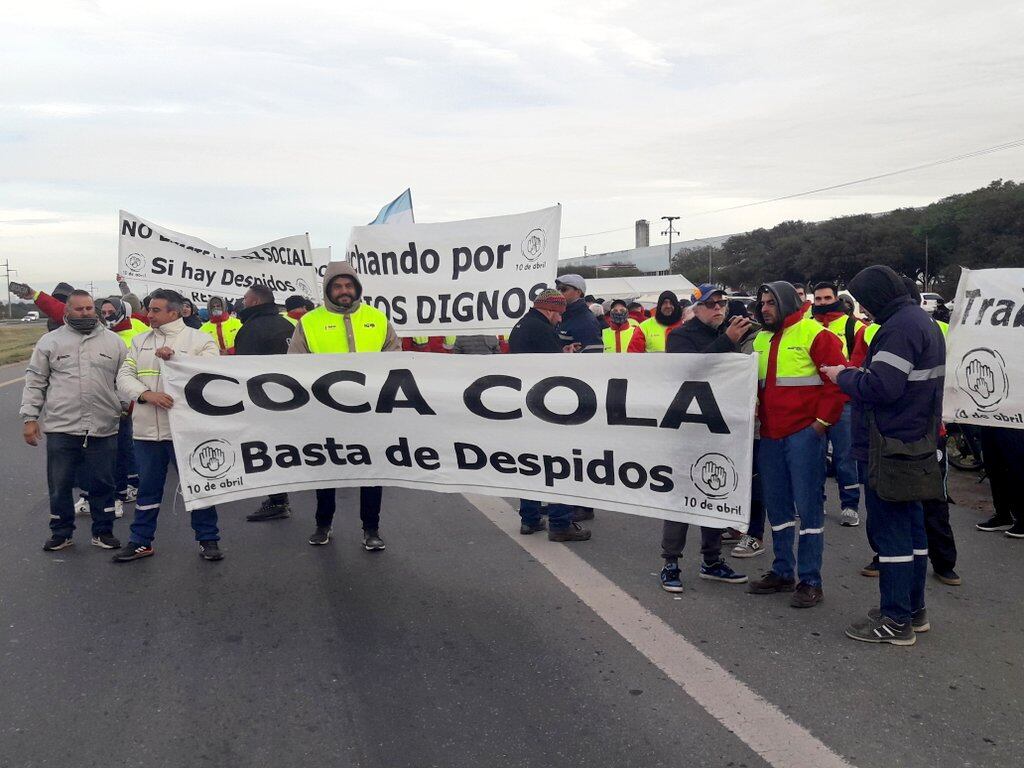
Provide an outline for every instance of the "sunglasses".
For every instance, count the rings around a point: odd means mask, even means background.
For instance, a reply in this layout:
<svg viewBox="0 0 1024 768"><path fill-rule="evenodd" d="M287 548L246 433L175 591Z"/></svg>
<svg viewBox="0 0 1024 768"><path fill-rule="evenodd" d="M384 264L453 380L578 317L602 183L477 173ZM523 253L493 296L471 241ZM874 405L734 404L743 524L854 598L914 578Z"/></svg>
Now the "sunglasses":
<svg viewBox="0 0 1024 768"><path fill-rule="evenodd" d="M729 303L728 300L720 300L716 301L710 301L702 303L707 307L710 308L727 308Z"/></svg>

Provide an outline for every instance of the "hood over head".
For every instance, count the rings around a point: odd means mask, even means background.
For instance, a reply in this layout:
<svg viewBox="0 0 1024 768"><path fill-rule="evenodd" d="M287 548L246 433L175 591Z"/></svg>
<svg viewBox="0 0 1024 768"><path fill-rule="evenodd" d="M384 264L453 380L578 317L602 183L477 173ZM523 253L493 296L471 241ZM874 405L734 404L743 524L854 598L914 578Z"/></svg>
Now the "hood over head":
<svg viewBox="0 0 1024 768"><path fill-rule="evenodd" d="M864 307L880 322L887 307L898 299L910 299L911 295L902 278L887 265L872 265L860 271L849 283L848 290L860 304Z"/></svg>
<svg viewBox="0 0 1024 768"><path fill-rule="evenodd" d="M107 328L113 328L123 322L130 313L130 309L120 296L116 296L112 295L101 299L97 307L97 315L101 315L100 311L103 305L109 303L114 307L114 312L109 321L104 321Z"/></svg>
<svg viewBox="0 0 1024 768"><path fill-rule="evenodd" d="M660 324L665 325L671 325L677 322L681 319L683 309L676 294L670 290L665 290L659 296L655 316ZM672 301L673 309L671 313L667 315L663 314L662 309L662 304L667 299Z"/></svg>
<svg viewBox="0 0 1024 768"><path fill-rule="evenodd" d="M325 270L323 285L325 307L331 311L340 313L346 311L332 301L329 294L330 285L336 278L345 277L352 279L355 284L357 292L357 299L349 311L356 309L362 297L363 288L357 272L348 262L338 261L336 262L329 262Z"/></svg>
<svg viewBox="0 0 1024 768"><path fill-rule="evenodd" d="M786 318L802 309L804 305L793 285L785 281L774 281L760 285L755 293L754 315L757 322L766 327L770 327L765 322L760 305L760 296L766 292L771 294L775 300L779 313L779 326Z"/></svg>
<svg viewBox="0 0 1024 768"><path fill-rule="evenodd" d="M212 307L213 302L218 302L221 309L226 315L230 310L230 306L223 297L213 296L207 302L206 309L212 319L213 314Z"/></svg>

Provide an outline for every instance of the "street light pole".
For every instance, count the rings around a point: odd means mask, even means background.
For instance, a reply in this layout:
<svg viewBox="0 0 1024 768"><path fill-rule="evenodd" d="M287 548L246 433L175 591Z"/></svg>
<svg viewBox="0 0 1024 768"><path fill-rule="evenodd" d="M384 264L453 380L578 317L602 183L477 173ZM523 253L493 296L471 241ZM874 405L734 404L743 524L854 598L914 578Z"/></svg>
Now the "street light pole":
<svg viewBox="0 0 1024 768"><path fill-rule="evenodd" d="M928 235L926 235L925 242L925 259L924 278L923 283L924 287L923 292L928 292L929 264L929 240Z"/></svg>
<svg viewBox="0 0 1024 768"><path fill-rule="evenodd" d="M672 235L680 233L673 228L673 222L679 219L679 216L663 216L662 219L668 221L667 229L661 232L662 235L668 235L669 240L668 247L668 267L667 274L671 274L672 250Z"/></svg>

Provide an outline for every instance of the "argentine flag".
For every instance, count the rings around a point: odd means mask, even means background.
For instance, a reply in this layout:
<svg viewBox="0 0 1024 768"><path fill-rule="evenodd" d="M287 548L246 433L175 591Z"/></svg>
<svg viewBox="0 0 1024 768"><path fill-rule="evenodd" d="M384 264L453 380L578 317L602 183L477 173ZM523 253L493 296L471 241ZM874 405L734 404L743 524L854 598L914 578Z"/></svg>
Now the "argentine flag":
<svg viewBox="0 0 1024 768"><path fill-rule="evenodd" d="M394 200L383 207L373 221L369 222L369 225L415 223L412 204L411 189L407 189Z"/></svg>

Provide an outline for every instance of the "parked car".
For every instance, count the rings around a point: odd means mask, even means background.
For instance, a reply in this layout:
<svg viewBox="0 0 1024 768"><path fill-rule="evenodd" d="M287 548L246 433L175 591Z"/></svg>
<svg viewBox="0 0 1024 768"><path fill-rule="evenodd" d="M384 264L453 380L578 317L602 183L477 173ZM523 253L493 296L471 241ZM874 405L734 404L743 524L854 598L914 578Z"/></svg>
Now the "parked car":
<svg viewBox="0 0 1024 768"><path fill-rule="evenodd" d="M938 303L945 300L939 294L933 293L922 293L921 304L922 308L930 314L934 313Z"/></svg>
<svg viewBox="0 0 1024 768"><path fill-rule="evenodd" d="M38 321L40 318L40 313L35 310L30 310L21 320L21 322L29 322Z"/></svg>

